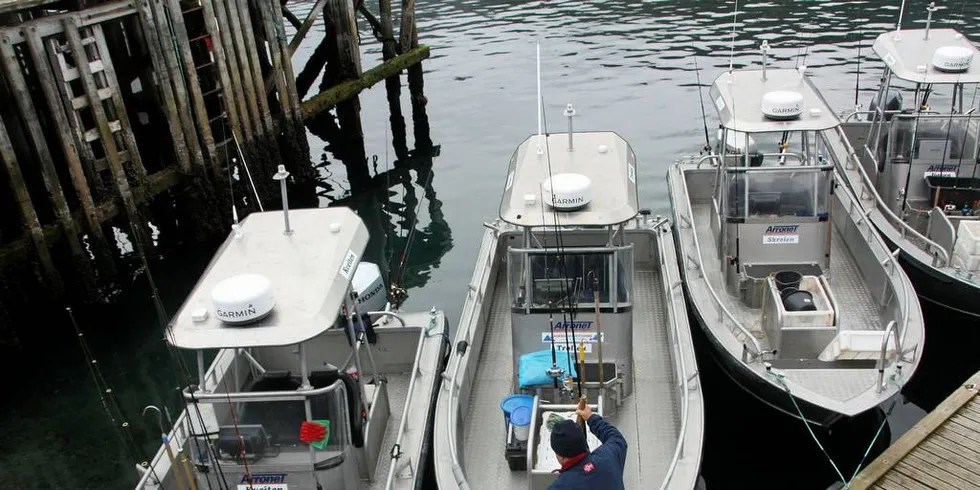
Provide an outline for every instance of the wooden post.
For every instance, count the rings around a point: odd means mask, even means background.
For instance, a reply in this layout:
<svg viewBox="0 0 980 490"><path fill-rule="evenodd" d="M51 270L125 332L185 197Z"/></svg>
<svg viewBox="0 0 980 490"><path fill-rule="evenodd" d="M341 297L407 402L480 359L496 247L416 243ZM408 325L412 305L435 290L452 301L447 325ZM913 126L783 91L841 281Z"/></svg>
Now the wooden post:
<svg viewBox="0 0 980 490"><path fill-rule="evenodd" d="M222 95L222 101L226 115L233 134L240 134L243 128L239 115L239 110L236 104L237 97L234 92L234 88L229 71L228 61L223 46L223 35L219 34L219 30L217 22L216 11L211 0L201 0L204 22L212 43L212 51L217 67ZM213 174L218 179L223 179L221 165L216 156L212 155Z"/></svg>
<svg viewBox="0 0 980 490"><path fill-rule="evenodd" d="M273 126L265 90L255 37L252 30L253 23L251 17L248 0L229 0L230 5L237 5L237 10L240 21L241 31L244 35L244 41L251 70L249 79L254 81L256 98L258 103L258 110L265 125L265 129L269 134L274 134L275 130Z"/></svg>
<svg viewBox="0 0 980 490"><path fill-rule="evenodd" d="M241 77L241 72L229 23L229 17L223 0L203 0L210 2L213 7L217 29L211 32L212 36L220 35L222 48L225 52L226 68L232 85L224 87L223 95L225 96L226 106L237 104L237 112L242 130L249 141L253 135L253 122L249 115L249 110L244 99L245 92Z"/></svg>
<svg viewBox="0 0 980 490"><path fill-rule="evenodd" d="M39 221L16 158L12 144L6 132L2 117L0 117L0 158L7 172L10 183L12 193L20 209L27 233L31 240L37 253L44 274L51 286L59 296L63 289L63 283L60 276L55 267Z"/></svg>
<svg viewBox="0 0 980 490"><path fill-rule="evenodd" d="M430 138L430 130L427 116L424 109L428 101L424 95L423 69L420 63L407 68L407 77L412 107L413 129L416 150L426 152L430 151L432 147L432 142ZM414 9L414 0L403 0L402 9L401 41L403 50L418 48L418 35Z"/></svg>
<svg viewBox="0 0 980 490"><path fill-rule="evenodd" d="M243 26L241 23L236 0L217 0L216 4L222 4L227 14L227 22L233 42L234 52L238 62L238 68L244 91L244 102L250 114L250 119L255 136L262 134L264 130L261 122L262 120L257 103L258 96L252 76L251 64L249 59L244 37L242 32L243 28L249 28L251 24Z"/></svg>
<svg viewBox="0 0 980 490"><path fill-rule="evenodd" d="M293 27L298 29L303 23L290 11L288 9L285 5L281 5L281 10L282 14L293 26Z"/></svg>
<svg viewBox="0 0 980 490"><path fill-rule="evenodd" d="M298 27L297 32L289 44L289 49L290 53L294 53L315 21L320 12L323 8L327 0L318 0L301 26Z"/></svg>
<svg viewBox="0 0 980 490"><path fill-rule="evenodd" d="M89 187L89 180L82 165L69 122L59 94L52 85L53 80L58 80L51 68L42 40L35 27L31 26L23 31L26 46L39 79L39 84L47 100L49 111L56 126L63 153L68 166L73 185L79 200L88 230L93 253L100 270L111 275L116 274L111 250L102 229L94 199ZM80 139L80 144L84 144L85 139ZM69 105L68 111L75 112Z"/></svg>
<svg viewBox="0 0 980 490"><path fill-rule="evenodd" d="M197 129L200 135L209 158L215 158L215 141L212 133L197 71L189 43L189 39L183 17L183 12L179 0L166 0L168 8L172 16L171 20L185 74L187 88L190 93L196 119ZM197 163L203 166L206 162L202 160Z"/></svg>
<svg viewBox="0 0 980 490"><path fill-rule="evenodd" d="M159 89L163 96L164 111L167 116L168 127L180 168L187 172L190 168L190 155L184 134L173 88L168 75L167 64L161 51L160 35L152 11L151 0L140 0L138 4L142 27L146 35L146 45L149 52L154 72L154 78L158 81Z"/></svg>
<svg viewBox="0 0 980 490"><path fill-rule="evenodd" d="M111 172L129 219L136 246L141 247L143 253L149 252L151 245L146 236L143 223L116 145L115 137L110 127L103 105L100 101L97 87L90 67L88 58L78 30L78 19L74 15L63 20L64 32L79 72L81 82L88 97L91 110L99 131ZM93 25L92 30L99 27Z"/></svg>
<svg viewBox="0 0 980 490"><path fill-rule="evenodd" d="M328 39L333 41L336 50L327 67L328 71L327 80L338 83L359 79L362 71L354 5L352 0L330 0L326 6L325 18L329 22ZM352 190L369 184L370 178L367 167L360 113L359 97L355 94L339 102L336 109L338 121L342 129L339 144Z"/></svg>
<svg viewBox="0 0 980 490"><path fill-rule="evenodd" d="M44 138L42 128L33 104L11 42L5 35L0 41L0 65L10 87L14 101L26 123L28 133L37 155L43 181L46 189L51 199L55 215L62 227L72 255L79 264L88 264L79 237L79 233L72 218L71 213L60 183L48 145Z"/></svg>
<svg viewBox="0 0 980 490"><path fill-rule="evenodd" d="M271 18L278 35L269 39L274 39L278 40L279 54L281 59L279 68L285 79L284 92L280 92L280 100L289 102L289 111L284 111L292 117L286 119L299 119L300 111L300 101L296 93L295 81L295 77L292 66L291 59L292 54L289 50L286 40L281 9L275 8L271 10L273 15ZM268 0L256 0L260 3L265 4ZM273 47L269 46L271 51L276 51ZM277 3L277 0L270 0Z"/></svg>
<svg viewBox="0 0 980 490"><path fill-rule="evenodd" d="M392 143L397 159L402 160L408 158L406 128L400 102L401 86L401 70L396 75L387 77L385 83L387 99L389 106L389 122L392 134ZM380 0L380 4L382 47L383 61L388 62L397 56L397 43L394 37L391 0Z"/></svg>

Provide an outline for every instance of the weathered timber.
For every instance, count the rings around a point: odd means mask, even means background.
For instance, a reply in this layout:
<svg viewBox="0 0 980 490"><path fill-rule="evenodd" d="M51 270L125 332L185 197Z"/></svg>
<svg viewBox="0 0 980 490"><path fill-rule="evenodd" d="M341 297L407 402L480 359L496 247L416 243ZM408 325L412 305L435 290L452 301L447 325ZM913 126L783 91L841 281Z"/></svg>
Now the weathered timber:
<svg viewBox="0 0 980 490"><path fill-rule="evenodd" d="M424 94L423 68L420 63L412 65L407 68L407 78L412 108L413 130L415 151L430 152L433 144L430 138L430 129L427 115L425 111L427 100ZM414 0L403 0L402 6L401 45L403 50L418 48L418 33L415 19Z"/></svg>
<svg viewBox="0 0 980 490"><path fill-rule="evenodd" d="M225 54L223 37L218 26L216 10L212 0L201 0L205 25L213 46L213 53L219 76L219 83L222 93L222 103L232 134L240 133L244 128L239 117L239 111L234 94L234 85L231 78L228 59ZM220 160L212 154L212 166L214 178L219 179L223 178Z"/></svg>
<svg viewBox="0 0 980 490"><path fill-rule="evenodd" d="M267 98L261 95L266 93L262 73L262 69L259 60L255 37L253 33L252 24L248 0L229 0L229 5L236 6L240 21L241 30L244 35L244 41L251 71L250 79L254 81L256 98L258 105L258 110L267 133L274 133L275 129L273 125ZM275 153L279 152L277 148L265 148Z"/></svg>
<svg viewBox="0 0 980 490"><path fill-rule="evenodd" d="M187 89L190 93L196 119L197 129L203 143L207 158L215 158L215 143L201 89L201 84L190 47L188 34L183 19L182 10L179 0L166 0L167 8L175 18L171 21L184 70ZM197 162L203 167L205 163L204 158Z"/></svg>
<svg viewBox="0 0 980 490"><path fill-rule="evenodd" d="M148 176L147 188L143 194L144 198L148 199L174 188L183 182L182 175L173 169L166 169ZM22 260L28 257L32 246L28 238L20 238L0 246L0 263L6 263L12 260ZM119 215L123 210L114 200L98 204L97 211L98 219L103 222L110 221ZM64 228L58 224L43 225L43 238L51 245L64 238ZM81 212L76 212L71 215L74 220L82 220Z"/></svg>
<svg viewBox="0 0 980 490"><path fill-rule="evenodd" d="M217 0L217 4L223 4L227 15L227 24L230 29L235 53L237 59L244 92L242 99L249 111L252 124L252 138L266 133L267 129L263 125L257 102L259 97L255 87L255 81L252 76L251 61L249 57L243 30L251 28L250 24L242 25L238 10L237 0Z"/></svg>
<svg viewBox="0 0 980 490"><path fill-rule="evenodd" d="M53 288L56 288L59 293L63 290L63 283L59 274L55 267L44 235L25 182L21 173L12 144L8 136L2 118L0 118L0 161L2 161L7 173L12 193L21 212L21 216L29 237L38 256L44 275Z"/></svg>
<svg viewBox="0 0 980 490"><path fill-rule="evenodd" d="M273 65L281 71L285 81L285 88L284 92L280 92L280 98L283 102L284 109L288 102L289 111L283 111L290 115L285 119L298 119L300 114L300 102L295 90L295 77L292 66L291 60L291 56L285 36L284 25L281 9L271 9L272 13L271 20L274 24L274 30L280 34L269 38L278 40L279 56L280 60L279 65ZM259 3L266 5L266 2L259 1ZM305 144L305 136L301 141Z"/></svg>
<svg viewBox="0 0 980 490"><path fill-rule="evenodd" d="M163 97L163 107L167 120L175 155L181 168L187 173L190 169L190 153L182 124L177 124L181 117L181 111L176 102L177 96L174 92L175 88L166 69L168 65L162 50L164 49L161 32L155 20L153 0L139 0L139 5L141 25L146 35L147 47L155 73L154 78L157 82L159 90Z"/></svg>
<svg viewBox="0 0 980 490"><path fill-rule="evenodd" d="M99 98L98 89L90 67L85 45L83 45L79 30L73 18L63 20L67 40L76 64L79 70L80 80L89 99L89 104L98 128L116 187L127 214L134 237L133 243L143 248L144 254L151 249L151 244L144 231L144 226L123 163L120 158L115 138L109 124L105 110ZM92 35L98 36L99 26L92 26ZM138 159L138 155L131 155L131 158Z"/></svg>
<svg viewBox="0 0 980 490"><path fill-rule="evenodd" d="M327 0L318 0L301 26L297 30L297 32L289 44L289 49L290 53L294 53L312 26L327 2Z"/></svg>
<svg viewBox="0 0 980 490"><path fill-rule="evenodd" d="M11 90L20 114L25 120L28 133L37 155L43 181L51 200L55 214L67 237L71 253L78 261L78 265L89 264L85 259L77 228L61 186L51 153L43 135L43 130L34 107L10 39L3 36L0 40L0 65ZM83 277L91 277L88 273Z"/></svg>
<svg viewBox="0 0 980 490"><path fill-rule="evenodd" d="M401 71L429 57L430 53L429 47L423 45L397 56L390 60L366 71L358 79L345 81L318 94L309 100L302 103L302 112L305 119L311 118L322 112L331 108L340 102L351 97L389 77L396 75Z"/></svg>
<svg viewBox="0 0 980 490"><path fill-rule="evenodd" d="M226 105L236 104L237 113L242 131L249 142L253 137L253 122L250 117L250 113L244 98L245 91L241 76L239 60L235 47L235 43L229 25L229 17L223 0L205 0L211 2L217 25L217 32L211 32L213 38L220 35L222 48L225 52L226 69L230 77L231 85L225 88L224 93Z"/></svg>
<svg viewBox="0 0 980 490"><path fill-rule="evenodd" d="M293 27L298 29L302 24L298 17L290 11L288 9L284 3L281 7L282 14L293 26Z"/></svg>
<svg viewBox="0 0 980 490"><path fill-rule="evenodd" d="M392 134L392 144L398 160L402 160L408 157L405 121L401 106L401 79L399 74L385 78L386 95L389 107L389 124ZM381 18L380 33L382 40L382 48L383 60L387 62L395 58L398 54L398 48L393 29L391 0L379 0L379 5Z"/></svg>
<svg viewBox="0 0 980 490"><path fill-rule="evenodd" d="M0 13L12 12L22 10L30 9L61 1L59 0L0 0Z"/></svg>
<svg viewBox="0 0 980 490"><path fill-rule="evenodd" d="M66 114L66 110L76 116L76 124L81 124L77 120L78 115L70 105L65 109L62 105L62 94L58 93L50 83L45 83L46 80L58 80L48 61L42 39L37 35L36 28L30 26L25 33L26 47L40 81L40 85L48 104L49 112L53 119L58 133L60 145L67 164L74 188L78 197L87 226L92 253L101 271L109 275L116 274L111 251L97 216L95 204L90 187L90 181L81 160L74 136L79 138L77 144L86 148L91 156L91 148L84 140L82 130L78 127L73 134L73 127ZM101 188L101 179L92 170L91 175Z"/></svg>
<svg viewBox="0 0 980 490"><path fill-rule="evenodd" d="M78 27L85 27L111 21L134 14L137 10L132 0L122 0L98 5L87 8L81 16L74 12L44 17L34 20L25 22L17 26L0 28L0 37L7 36L11 44L16 44L24 41L21 30L34 26L37 30L37 34L43 38L63 32L63 20L69 17L78 16Z"/></svg>

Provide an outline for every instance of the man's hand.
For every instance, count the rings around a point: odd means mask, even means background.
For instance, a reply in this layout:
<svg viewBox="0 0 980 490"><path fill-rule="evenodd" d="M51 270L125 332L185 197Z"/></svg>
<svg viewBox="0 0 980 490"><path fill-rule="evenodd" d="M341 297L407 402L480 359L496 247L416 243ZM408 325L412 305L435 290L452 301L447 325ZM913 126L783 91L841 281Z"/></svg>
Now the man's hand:
<svg viewBox="0 0 980 490"><path fill-rule="evenodd" d="M591 416L593 415L593 411L590 405L586 404L584 408L576 410L577 415L583 419L584 421L588 421Z"/></svg>

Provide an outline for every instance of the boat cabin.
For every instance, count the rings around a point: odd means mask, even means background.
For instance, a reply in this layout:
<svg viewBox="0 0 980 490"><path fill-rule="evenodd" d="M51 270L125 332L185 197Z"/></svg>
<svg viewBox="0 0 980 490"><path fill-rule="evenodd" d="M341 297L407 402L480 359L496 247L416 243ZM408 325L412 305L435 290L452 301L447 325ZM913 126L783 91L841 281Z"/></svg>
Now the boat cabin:
<svg viewBox="0 0 980 490"><path fill-rule="evenodd" d="M243 488L253 475L276 475L289 481L254 480L250 483L285 483L291 488L362 488L362 481L374 481L379 460L388 458L388 451L381 450L389 420L396 420L401 409L387 383L400 375L406 383L418 363L418 355L435 319L413 327L388 309L385 289L376 265L360 262L369 238L365 224L348 208L290 210L284 227L283 212L251 213L225 242L167 329L167 340L175 347L196 352L199 383L183 390L188 408L174 426L183 428L192 459L205 479L220 473L226 481ZM204 359L216 353L209 370ZM388 320L397 320L397 327L387 327ZM420 400L414 405L427 408L428 404ZM397 440L404 431L404 419Z"/></svg>
<svg viewBox="0 0 980 490"><path fill-rule="evenodd" d="M598 386L599 358L596 309L600 311L603 349L601 360L605 382L614 387L620 400L631 392L632 337L633 261L634 245L625 241L623 226L638 215L635 153L623 138L612 132L581 132L546 136L533 136L522 143L511 159L499 212L501 220L519 227L521 240L507 250L508 288L511 304L511 325L515 373L520 371L521 356L553 349L559 353L571 352L570 362L575 363L578 349L584 350L584 369L586 385ZM577 367L565 362L552 363L549 352L547 363L556 388L564 389L570 374L577 373Z"/></svg>
<svg viewBox="0 0 980 490"><path fill-rule="evenodd" d="M873 51L886 63L881 84L866 113L871 124L856 125L862 132L848 131L849 136L858 142L866 172L872 178L884 202L920 232L926 233L928 212L937 206L950 214L959 216L980 214L980 175L978 171L980 115L976 94L980 84L980 50L961 33L953 29L930 29L928 25L925 29L893 31L882 34L874 41Z"/></svg>
<svg viewBox="0 0 980 490"><path fill-rule="evenodd" d="M714 153L702 159L717 164L711 225L727 291L749 309L764 308L763 321L775 351L783 349L785 355L807 358L815 356L836 334L834 301L827 278L830 262L832 225L829 214L834 169L823 133L838 126L839 120L800 69L760 69L725 72L712 84L709 94L720 119L719 139ZM791 330L812 320L816 328L809 330ZM782 337L797 334L808 338L793 341ZM824 315L824 320L805 319L801 317ZM794 345L801 347L797 353L786 350Z"/></svg>

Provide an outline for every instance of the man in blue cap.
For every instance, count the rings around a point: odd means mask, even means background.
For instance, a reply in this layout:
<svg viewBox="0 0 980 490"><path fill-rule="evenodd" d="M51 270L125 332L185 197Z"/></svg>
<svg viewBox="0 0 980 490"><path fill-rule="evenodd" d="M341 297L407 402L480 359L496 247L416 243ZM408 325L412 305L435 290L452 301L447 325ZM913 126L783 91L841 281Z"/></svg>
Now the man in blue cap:
<svg viewBox="0 0 980 490"><path fill-rule="evenodd" d="M620 431L592 411L587 404L584 409L577 410L577 414L587 421L590 430L603 444L590 454L586 437L581 428L574 420L564 420L555 424L551 433L551 445L561 466L559 478L549 486L547 490L578 490L601 489L617 490L624 489L623 476L627 447L627 443Z"/></svg>

